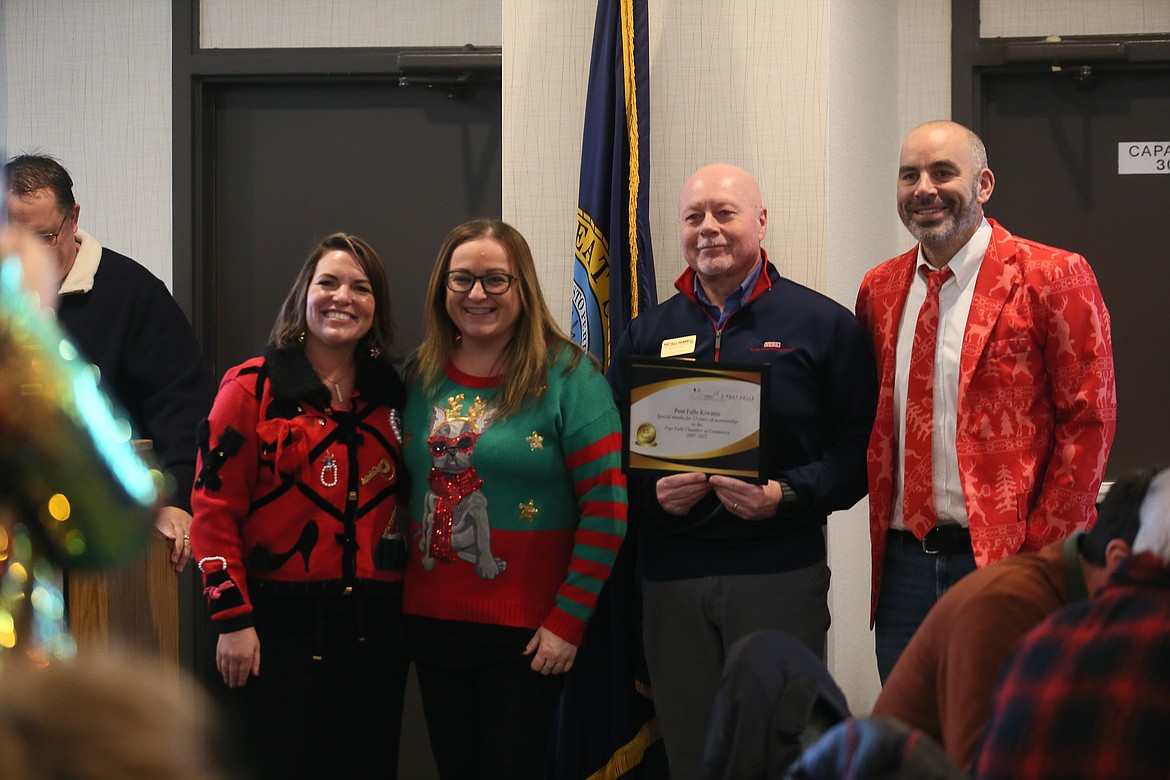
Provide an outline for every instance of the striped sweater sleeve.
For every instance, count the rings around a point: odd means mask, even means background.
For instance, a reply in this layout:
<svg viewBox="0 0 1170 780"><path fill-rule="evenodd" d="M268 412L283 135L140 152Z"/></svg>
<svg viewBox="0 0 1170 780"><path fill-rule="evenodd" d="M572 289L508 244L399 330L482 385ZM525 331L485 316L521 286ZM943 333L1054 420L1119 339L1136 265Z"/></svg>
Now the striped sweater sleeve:
<svg viewBox="0 0 1170 780"><path fill-rule="evenodd" d="M580 645L587 622L594 610L601 590L609 575L626 532L627 508L626 480L621 470L621 425L609 387L599 372L584 360L570 376L562 378L567 385L562 397L567 421L562 439L566 470L573 484L579 514L568 574L558 590L553 608L542 626L573 645Z"/></svg>

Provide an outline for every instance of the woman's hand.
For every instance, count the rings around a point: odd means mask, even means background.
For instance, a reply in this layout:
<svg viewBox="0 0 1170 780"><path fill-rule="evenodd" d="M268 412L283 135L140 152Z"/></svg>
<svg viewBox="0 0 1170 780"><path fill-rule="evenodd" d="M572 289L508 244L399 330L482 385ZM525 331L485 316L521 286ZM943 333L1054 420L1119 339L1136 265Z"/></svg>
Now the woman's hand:
<svg viewBox="0 0 1170 780"><path fill-rule="evenodd" d="M525 649L524 655L534 655L530 668L534 671L544 675L565 673L571 669L577 652L577 646L571 644L545 628L541 627L535 633Z"/></svg>
<svg viewBox="0 0 1170 780"><path fill-rule="evenodd" d="M249 627L237 631L221 634L218 639L216 653L216 667L228 688L239 688L244 686L248 679L249 674L260 676L260 644L255 628Z"/></svg>
<svg viewBox="0 0 1170 780"><path fill-rule="evenodd" d="M189 534L192 521L192 516L182 509L174 506L161 507L156 516L155 521L156 528L170 541L172 548L170 560L176 572L181 572L184 568L191 556L190 538Z"/></svg>

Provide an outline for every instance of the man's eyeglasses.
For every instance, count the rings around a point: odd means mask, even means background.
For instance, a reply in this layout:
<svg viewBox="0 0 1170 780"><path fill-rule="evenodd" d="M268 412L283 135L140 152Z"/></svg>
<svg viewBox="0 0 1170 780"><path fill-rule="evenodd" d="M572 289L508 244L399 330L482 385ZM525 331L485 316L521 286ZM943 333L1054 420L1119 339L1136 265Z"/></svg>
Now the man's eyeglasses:
<svg viewBox="0 0 1170 780"><path fill-rule="evenodd" d="M454 292L465 293L470 292L478 280L481 284L485 293L495 295L506 293L510 288L516 276L500 272L495 272L483 275L477 275L464 271L450 271L445 274L446 286Z"/></svg>
<svg viewBox="0 0 1170 780"><path fill-rule="evenodd" d="M55 232L47 233L35 233L46 247L52 248L56 246L60 234L63 229L65 223L69 218L69 213L67 212Z"/></svg>

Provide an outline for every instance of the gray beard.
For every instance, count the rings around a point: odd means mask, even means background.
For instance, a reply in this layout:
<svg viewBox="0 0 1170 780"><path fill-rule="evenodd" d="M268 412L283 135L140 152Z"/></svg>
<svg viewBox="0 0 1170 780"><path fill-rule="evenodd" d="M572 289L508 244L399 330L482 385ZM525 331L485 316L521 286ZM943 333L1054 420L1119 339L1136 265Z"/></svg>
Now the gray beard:
<svg viewBox="0 0 1170 780"><path fill-rule="evenodd" d="M916 224L910 216L903 222L911 235L921 243L927 245L941 245L950 243L965 235L973 233L980 221L980 215L977 201L972 200L967 209L953 219L933 227L924 227Z"/></svg>
<svg viewBox="0 0 1170 780"><path fill-rule="evenodd" d="M722 260L695 260L695 271L702 276L716 276L729 270L734 265L734 261Z"/></svg>

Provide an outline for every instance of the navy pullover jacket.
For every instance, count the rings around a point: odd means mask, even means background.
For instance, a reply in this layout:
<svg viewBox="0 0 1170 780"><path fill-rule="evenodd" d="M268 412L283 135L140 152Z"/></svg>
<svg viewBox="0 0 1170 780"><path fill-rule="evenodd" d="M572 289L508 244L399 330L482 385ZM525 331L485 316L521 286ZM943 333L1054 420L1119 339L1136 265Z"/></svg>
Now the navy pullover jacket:
<svg viewBox="0 0 1170 780"><path fill-rule="evenodd" d="M852 312L825 296L780 276L763 252L764 270L747 300L719 329L694 296L694 272L689 268L675 283L680 292L653 310L633 320L615 350L608 375L620 410L629 406L624 367L625 356L659 356L664 339L695 336L694 352L681 356L702 361L769 364L771 379L771 437L767 451L768 478L785 481L795 490L795 502L784 501L773 518L748 522L726 511L712 492L681 517L667 514L655 499L655 477L631 476L629 483L630 522L638 525L643 573L650 580L669 580L711 575L772 573L806 567L826 556L823 527L830 512L851 507L867 494L866 451L874 419L878 389L875 364L867 337Z"/></svg>

